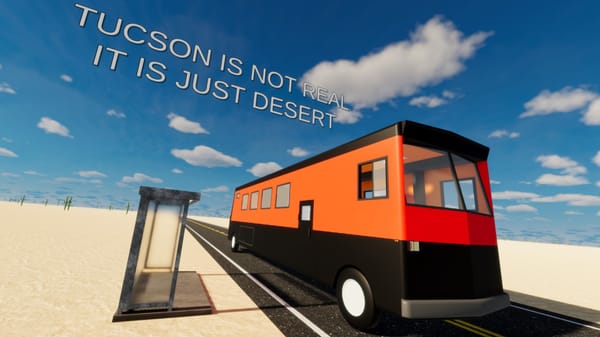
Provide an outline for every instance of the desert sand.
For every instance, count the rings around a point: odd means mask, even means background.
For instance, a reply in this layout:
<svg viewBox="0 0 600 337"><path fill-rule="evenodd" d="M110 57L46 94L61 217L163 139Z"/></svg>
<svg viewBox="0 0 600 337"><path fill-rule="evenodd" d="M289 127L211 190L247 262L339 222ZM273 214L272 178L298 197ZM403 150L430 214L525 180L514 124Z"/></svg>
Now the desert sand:
<svg viewBox="0 0 600 337"><path fill-rule="evenodd" d="M252 301L194 239L187 233L184 242L180 270L195 270L201 275L218 313L209 315L112 323L112 317L117 308L135 220L135 211L126 215L124 211L72 207L68 212L61 207L0 202L0 278L0 337L23 336L201 336L229 336L233 334L249 336L283 336L280 332Z"/></svg>

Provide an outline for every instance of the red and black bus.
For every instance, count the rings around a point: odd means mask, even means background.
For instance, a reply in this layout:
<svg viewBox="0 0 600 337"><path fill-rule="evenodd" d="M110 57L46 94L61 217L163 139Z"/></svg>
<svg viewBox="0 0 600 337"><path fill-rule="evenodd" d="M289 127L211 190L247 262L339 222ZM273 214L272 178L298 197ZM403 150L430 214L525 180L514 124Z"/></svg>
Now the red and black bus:
<svg viewBox="0 0 600 337"><path fill-rule="evenodd" d="M443 318L481 316L509 306L509 297L503 292L487 162L489 148L452 132L410 121L402 121L347 143L236 188L231 212L228 237L235 252L242 246L254 253L336 290L340 311L353 326L364 329L373 325L380 310L395 312L406 318Z"/></svg>

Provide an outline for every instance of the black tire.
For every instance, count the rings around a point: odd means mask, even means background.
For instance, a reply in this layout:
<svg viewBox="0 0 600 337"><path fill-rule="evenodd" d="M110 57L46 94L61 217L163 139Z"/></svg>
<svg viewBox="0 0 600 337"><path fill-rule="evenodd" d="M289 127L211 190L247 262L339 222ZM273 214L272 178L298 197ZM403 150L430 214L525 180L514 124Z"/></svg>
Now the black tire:
<svg viewBox="0 0 600 337"><path fill-rule="evenodd" d="M233 234L231 238L231 242L230 247L232 252L239 252L240 250L239 242L238 242L235 234Z"/></svg>
<svg viewBox="0 0 600 337"><path fill-rule="evenodd" d="M379 315L378 311L375 305L374 299L371 288L365 276L359 271L353 268L347 268L342 271L338 278L336 286L336 293L339 307L342 314L347 321L354 327L361 330L368 330L374 327L377 323Z"/></svg>

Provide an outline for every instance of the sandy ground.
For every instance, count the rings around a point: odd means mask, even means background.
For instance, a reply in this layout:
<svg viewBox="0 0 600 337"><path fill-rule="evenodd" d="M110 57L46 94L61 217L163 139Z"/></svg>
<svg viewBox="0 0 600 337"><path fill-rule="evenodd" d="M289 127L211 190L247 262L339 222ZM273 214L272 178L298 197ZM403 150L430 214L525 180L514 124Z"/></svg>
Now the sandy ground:
<svg viewBox="0 0 600 337"><path fill-rule="evenodd" d="M555 244L498 240L503 283L504 288L518 292L600 311L600 248Z"/></svg>
<svg viewBox="0 0 600 337"><path fill-rule="evenodd" d="M213 315L112 323L112 317L118 304L135 218L135 212L113 211L73 207L70 211L64 211L62 207L0 202L0 280L0 337L23 336L205 336L228 336L241 333L246 336L283 336L280 332L222 269L193 238L185 236L181 264L181 270L194 270L201 274L218 313Z"/></svg>

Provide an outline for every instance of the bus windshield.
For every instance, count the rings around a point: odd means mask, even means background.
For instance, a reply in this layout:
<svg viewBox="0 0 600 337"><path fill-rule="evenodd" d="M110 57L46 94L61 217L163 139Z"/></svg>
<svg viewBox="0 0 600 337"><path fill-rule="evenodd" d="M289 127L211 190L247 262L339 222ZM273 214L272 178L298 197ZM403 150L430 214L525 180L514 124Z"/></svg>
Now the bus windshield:
<svg viewBox="0 0 600 337"><path fill-rule="evenodd" d="M481 183L480 176L475 163L455 154L440 150L433 149L407 144L403 144L404 155L405 193L407 204L412 205L427 206L470 211L488 215L491 215L489 204Z"/></svg>

